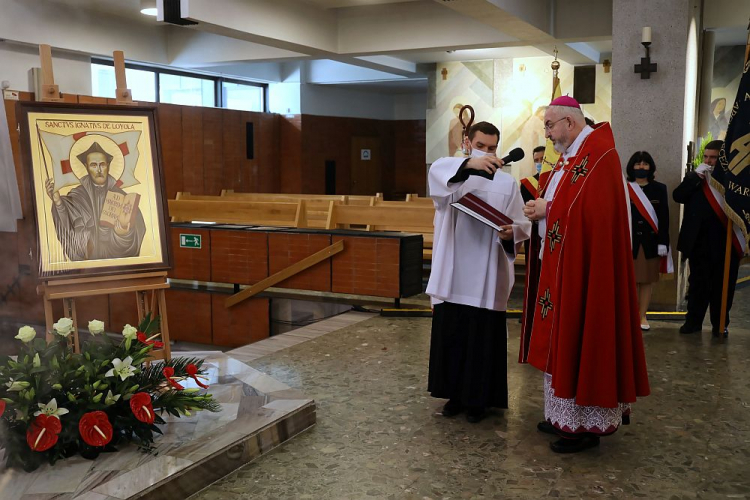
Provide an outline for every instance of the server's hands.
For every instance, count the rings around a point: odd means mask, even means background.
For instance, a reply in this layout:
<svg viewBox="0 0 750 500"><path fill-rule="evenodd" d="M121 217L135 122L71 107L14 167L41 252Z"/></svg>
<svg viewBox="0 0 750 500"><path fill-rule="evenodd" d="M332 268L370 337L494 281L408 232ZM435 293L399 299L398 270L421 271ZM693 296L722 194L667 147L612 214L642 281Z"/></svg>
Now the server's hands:
<svg viewBox="0 0 750 500"><path fill-rule="evenodd" d="M512 241L514 238L513 230L513 226L511 225L504 225L506 226L501 226L501 231L498 232L500 239L508 241Z"/></svg>
<svg viewBox="0 0 750 500"><path fill-rule="evenodd" d="M495 156L491 156L487 156L477 157L473 157L469 159L464 168L487 172L488 174L493 174L504 165L503 161Z"/></svg>

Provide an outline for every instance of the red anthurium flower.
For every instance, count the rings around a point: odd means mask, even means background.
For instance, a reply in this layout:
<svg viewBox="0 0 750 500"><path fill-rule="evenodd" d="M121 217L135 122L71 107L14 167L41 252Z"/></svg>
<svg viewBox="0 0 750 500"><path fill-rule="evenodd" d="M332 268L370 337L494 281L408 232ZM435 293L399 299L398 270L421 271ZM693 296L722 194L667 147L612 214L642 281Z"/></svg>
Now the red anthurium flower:
<svg viewBox="0 0 750 500"><path fill-rule="evenodd" d="M109 421L106 413L102 411L95 411L84 414L79 421L79 431L82 438L88 445L98 447L104 446L110 442L113 436L113 428Z"/></svg>
<svg viewBox="0 0 750 500"><path fill-rule="evenodd" d="M204 379L208 378L202 375L198 375L198 369L196 365L192 364L187 364L186 371L190 377L192 377L195 381L200 387L205 389L209 387L208 385L202 383L199 379L199 377Z"/></svg>
<svg viewBox="0 0 750 500"><path fill-rule="evenodd" d="M58 435L62 429L61 423L59 417L42 414L35 417L35 418L28 428L26 433L28 446L34 451L42 452L47 450L54 446L58 440Z"/></svg>
<svg viewBox="0 0 750 500"><path fill-rule="evenodd" d="M6 408L6 403L4 400L0 400L0 415L1 417L4 413Z"/></svg>
<svg viewBox="0 0 750 500"><path fill-rule="evenodd" d="M130 406L133 413L138 420L145 423L150 424L154 423L155 416L151 398L149 394L142 392L134 394L130 401Z"/></svg>
<svg viewBox="0 0 750 500"><path fill-rule="evenodd" d="M142 332L138 332L137 337L138 341L146 345L152 345L156 348L164 348L164 342L151 340L155 337L159 335L159 334L153 337L149 338Z"/></svg>
<svg viewBox="0 0 750 500"><path fill-rule="evenodd" d="M182 390L185 388L174 380L174 368L170 367L165 367L162 371L163 375L164 375L171 386L178 390Z"/></svg>

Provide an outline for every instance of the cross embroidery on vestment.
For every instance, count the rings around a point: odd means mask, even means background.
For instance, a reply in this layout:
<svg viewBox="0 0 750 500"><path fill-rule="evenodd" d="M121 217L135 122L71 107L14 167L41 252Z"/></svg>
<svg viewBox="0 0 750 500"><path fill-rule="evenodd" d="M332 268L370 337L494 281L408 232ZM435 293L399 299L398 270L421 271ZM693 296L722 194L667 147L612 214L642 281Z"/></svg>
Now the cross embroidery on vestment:
<svg viewBox="0 0 750 500"><path fill-rule="evenodd" d="M547 230L547 237L549 242L550 248L550 254L554 251L556 244L561 242L562 234L559 230L559 220L554 223L551 229Z"/></svg>
<svg viewBox="0 0 750 500"><path fill-rule="evenodd" d="M588 174L589 170L587 167L589 155L587 155L582 161L581 163L573 167L571 170L573 174L572 180L572 184L575 184L579 178L584 177Z"/></svg>
<svg viewBox="0 0 750 500"><path fill-rule="evenodd" d="M546 317L553 308L553 304L550 298L550 290L549 288L545 291L544 295L540 296L538 303L541 307L541 316L544 320Z"/></svg>

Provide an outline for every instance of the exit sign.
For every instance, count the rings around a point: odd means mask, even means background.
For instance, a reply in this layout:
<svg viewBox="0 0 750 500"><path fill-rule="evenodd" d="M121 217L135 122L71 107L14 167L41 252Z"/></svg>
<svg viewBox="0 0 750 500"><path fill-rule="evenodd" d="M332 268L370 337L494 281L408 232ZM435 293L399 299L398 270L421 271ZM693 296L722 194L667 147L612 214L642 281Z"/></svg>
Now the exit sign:
<svg viewBox="0 0 750 500"><path fill-rule="evenodd" d="M180 234L180 248L188 248L201 249L201 235L189 234Z"/></svg>

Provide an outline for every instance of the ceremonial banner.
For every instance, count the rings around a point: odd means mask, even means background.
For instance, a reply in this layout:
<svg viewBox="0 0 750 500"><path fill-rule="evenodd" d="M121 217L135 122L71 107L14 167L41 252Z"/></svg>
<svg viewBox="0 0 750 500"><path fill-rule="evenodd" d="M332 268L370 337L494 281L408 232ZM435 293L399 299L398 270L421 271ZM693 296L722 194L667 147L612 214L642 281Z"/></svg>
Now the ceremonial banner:
<svg viewBox="0 0 750 500"><path fill-rule="evenodd" d="M723 209L732 224L742 253L747 253L750 231L750 61L746 61L736 98L731 112L724 145L719 156L719 164L710 177L711 186L723 200Z"/></svg>
<svg viewBox="0 0 750 500"><path fill-rule="evenodd" d="M167 269L169 264L166 202L156 134L155 109L150 107L83 106L78 104L18 103L23 153L37 224L39 277L120 273L126 271Z"/></svg>

